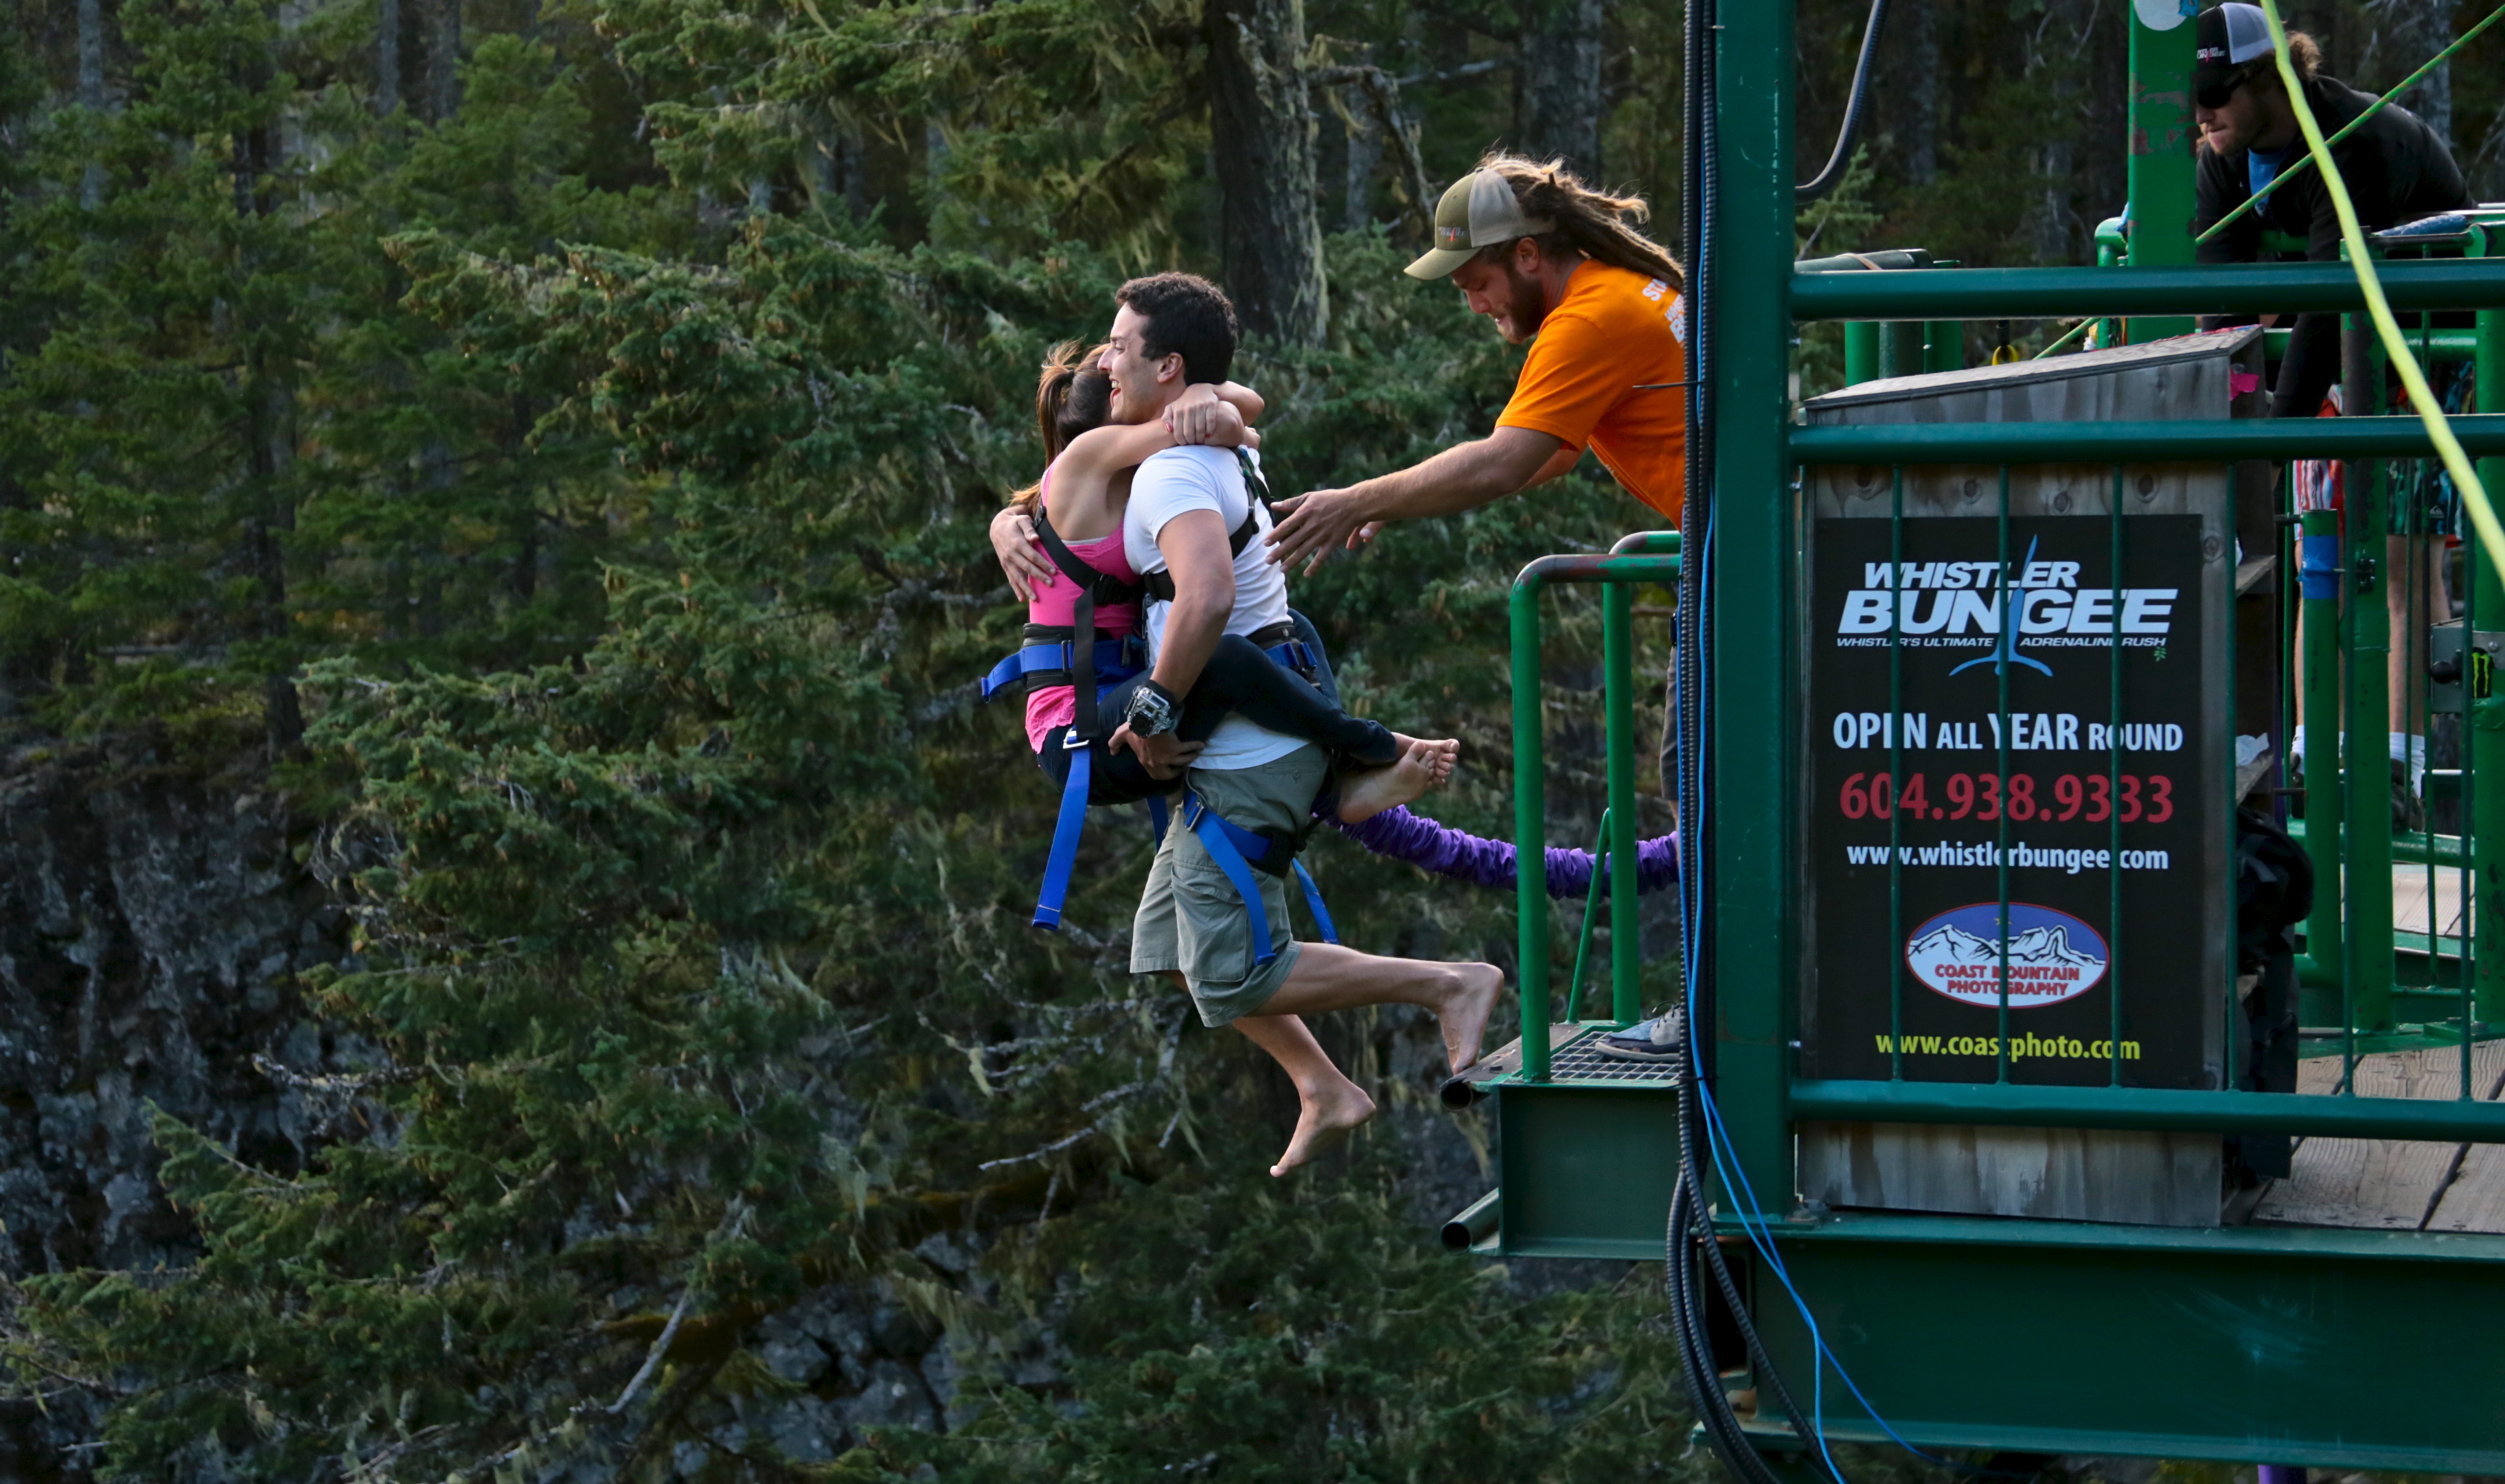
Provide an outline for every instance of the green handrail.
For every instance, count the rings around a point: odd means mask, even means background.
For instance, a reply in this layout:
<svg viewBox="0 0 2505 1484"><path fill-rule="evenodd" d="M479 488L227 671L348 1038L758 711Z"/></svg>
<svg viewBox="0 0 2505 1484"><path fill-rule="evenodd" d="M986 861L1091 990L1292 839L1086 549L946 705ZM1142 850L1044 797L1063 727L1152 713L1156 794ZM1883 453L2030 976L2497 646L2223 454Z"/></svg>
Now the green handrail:
<svg viewBox="0 0 2505 1484"><path fill-rule="evenodd" d="M2127 272L2085 266L2027 268L1933 268L1874 272L1805 272L1790 275L1791 309L1794 320L2060 318L2162 313L2282 313L2360 310L2366 300L2352 270L2345 264L2300 263L2134 268ZM2505 307L2505 262L2459 260L2390 264L2382 270L2385 297L2396 309L2420 310Z"/></svg>
<svg viewBox="0 0 2505 1484"><path fill-rule="evenodd" d="M1795 1118L1843 1121L1937 1123L2193 1132L2247 1132L2332 1137L2505 1144L2505 1102L2435 1101L2296 1094L2028 1084L1795 1079L1789 1085L1790 1112Z"/></svg>
<svg viewBox="0 0 2505 1484"><path fill-rule="evenodd" d="M1610 803L1608 868L1612 917L1612 1011L1621 1025L1639 1015L1641 956L1633 750L1631 601L1612 604L1628 584L1676 583L1681 560L1676 553L1556 554L1532 561L1517 577L1510 595L1512 709L1522 1078L1535 1083L1548 1079L1551 1003L1549 901L1544 873L1545 827L1541 593L1552 583L1608 583L1605 600L1604 686ZM1664 537L1676 548L1676 535L1649 533L1630 540L1651 548Z"/></svg>
<svg viewBox="0 0 2505 1484"><path fill-rule="evenodd" d="M2108 462L2124 452L2131 463L2433 456L2434 444L2417 417L2345 416L2296 419L2138 421L2092 423L2046 422L1895 424L1791 428L1788 438L1792 458L1800 464L1993 463ZM2505 454L2505 415L2453 416L2453 432L2467 449L2483 455Z"/></svg>

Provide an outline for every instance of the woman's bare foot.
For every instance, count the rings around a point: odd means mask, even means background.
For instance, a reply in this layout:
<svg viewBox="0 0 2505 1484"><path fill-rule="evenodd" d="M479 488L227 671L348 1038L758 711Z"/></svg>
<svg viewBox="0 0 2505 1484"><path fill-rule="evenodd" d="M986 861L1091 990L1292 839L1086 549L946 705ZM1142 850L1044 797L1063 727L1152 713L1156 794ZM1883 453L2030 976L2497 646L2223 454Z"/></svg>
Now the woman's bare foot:
<svg viewBox="0 0 2505 1484"><path fill-rule="evenodd" d="M1343 1077L1301 1098L1300 1116L1288 1148L1269 1173L1276 1179L1312 1160L1347 1137L1349 1132L1371 1117L1376 1110L1374 1102L1362 1089Z"/></svg>
<svg viewBox="0 0 2505 1484"><path fill-rule="evenodd" d="M1391 765L1344 775L1337 817L1346 823L1355 825L1394 807L1410 802L1450 776L1459 742L1405 739L1401 756Z"/></svg>
<svg viewBox="0 0 2505 1484"><path fill-rule="evenodd" d="M1420 739L1394 731L1393 736L1401 749L1404 757L1411 751L1420 748L1429 749L1429 761L1434 785L1440 785L1450 779L1458 759L1459 739Z"/></svg>
<svg viewBox="0 0 2505 1484"><path fill-rule="evenodd" d="M1502 971L1488 963L1455 964L1456 988L1436 1008L1452 1072L1457 1075L1477 1062L1487 1024L1503 993Z"/></svg>

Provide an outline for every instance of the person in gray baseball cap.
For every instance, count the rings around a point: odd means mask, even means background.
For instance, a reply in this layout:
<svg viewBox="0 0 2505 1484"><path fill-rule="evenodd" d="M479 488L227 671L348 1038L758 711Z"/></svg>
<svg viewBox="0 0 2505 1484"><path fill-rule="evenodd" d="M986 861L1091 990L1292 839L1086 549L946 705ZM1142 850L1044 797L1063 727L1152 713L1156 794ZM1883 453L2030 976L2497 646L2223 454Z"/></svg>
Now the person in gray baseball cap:
<svg viewBox="0 0 2505 1484"><path fill-rule="evenodd" d="M1595 191L1561 166L1499 153L1445 191L1435 209L1432 247L1405 269L1414 279L1449 282L1512 343L1533 342L1514 390L1491 436L1450 447L1408 469L1278 503L1286 514L1269 538L1274 560L1311 565L1336 548L1360 546L1390 521L1457 513L1545 482L1570 471L1589 446L1627 492L1676 524L1684 487L1683 273L1667 250L1637 230L1648 214L1643 200Z"/></svg>

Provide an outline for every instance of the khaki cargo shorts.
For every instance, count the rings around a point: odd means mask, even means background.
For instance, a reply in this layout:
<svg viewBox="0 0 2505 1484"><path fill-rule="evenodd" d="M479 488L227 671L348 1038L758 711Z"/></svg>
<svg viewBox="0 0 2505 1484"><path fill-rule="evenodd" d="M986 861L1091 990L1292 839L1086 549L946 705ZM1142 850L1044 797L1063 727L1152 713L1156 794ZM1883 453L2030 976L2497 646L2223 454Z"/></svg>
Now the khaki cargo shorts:
<svg viewBox="0 0 2505 1484"><path fill-rule="evenodd" d="M1298 955L1288 917L1288 896L1282 878L1254 870L1276 955L1268 964L1255 966L1250 917L1242 897L1194 833L1182 828L1180 809L1151 866L1134 923L1131 969L1134 973L1182 972L1205 1024L1217 1028L1258 1010L1287 979ZM1309 744L1272 761L1238 770L1190 770L1185 782L1224 818L1248 830L1299 830L1308 822L1312 801L1329 776L1329 756Z"/></svg>

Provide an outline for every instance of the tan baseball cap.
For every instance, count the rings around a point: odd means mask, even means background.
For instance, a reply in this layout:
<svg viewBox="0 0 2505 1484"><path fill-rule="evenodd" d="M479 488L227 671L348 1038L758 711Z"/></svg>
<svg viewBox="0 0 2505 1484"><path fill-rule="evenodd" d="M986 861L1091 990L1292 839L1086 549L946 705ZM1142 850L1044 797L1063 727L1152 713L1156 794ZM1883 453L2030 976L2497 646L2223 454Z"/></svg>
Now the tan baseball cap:
<svg viewBox="0 0 2505 1484"><path fill-rule="evenodd" d="M1440 196L1433 218L1433 248L1405 267L1409 277L1429 281L1446 277L1480 249L1551 230L1552 222L1524 216L1510 184L1499 170L1483 167L1457 181Z"/></svg>

